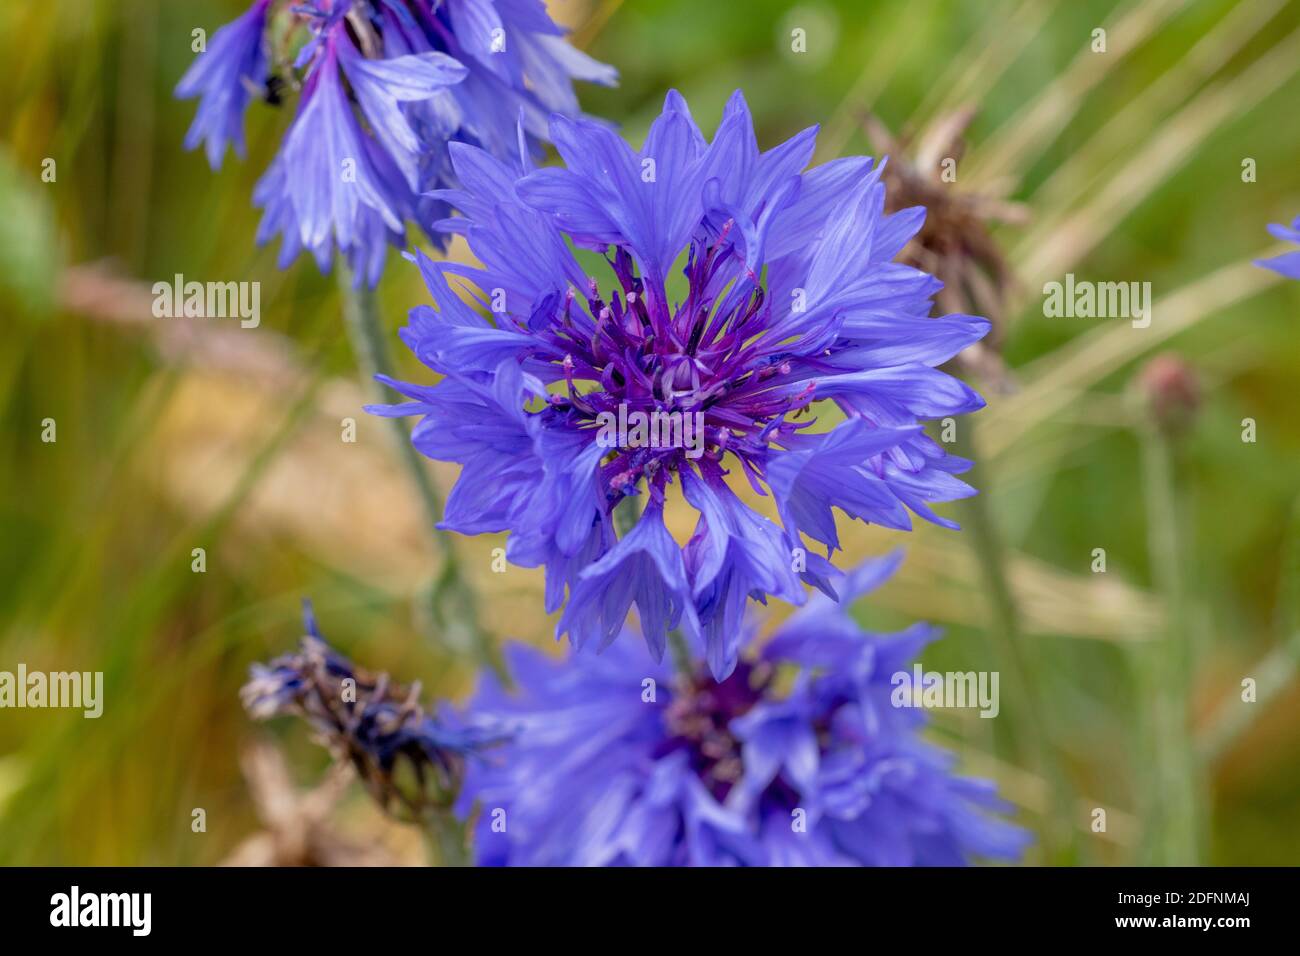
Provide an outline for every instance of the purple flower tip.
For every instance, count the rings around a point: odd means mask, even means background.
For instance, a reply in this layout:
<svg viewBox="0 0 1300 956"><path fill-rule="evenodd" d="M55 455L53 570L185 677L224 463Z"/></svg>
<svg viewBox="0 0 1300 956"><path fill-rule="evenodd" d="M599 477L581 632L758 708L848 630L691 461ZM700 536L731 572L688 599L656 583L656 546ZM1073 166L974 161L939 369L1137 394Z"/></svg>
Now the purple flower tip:
<svg viewBox="0 0 1300 956"><path fill-rule="evenodd" d="M429 193L458 185L447 153L451 143L471 143L505 159L519 150L539 153L549 113L579 114L572 80L612 84L617 73L569 46L538 0L455 0L431 4L424 0L256 0L244 15L218 30L178 84L176 96L201 100L184 145L191 149L203 144L213 169L219 167L228 144L244 155L243 115L254 96L277 106L285 90L300 89L300 102L280 150L255 189L254 200L264 211L258 242L282 235L280 266L286 266L305 250L328 272L336 252L346 257L357 281L375 284L383 270L388 246L405 246L405 223L414 222L439 244L433 224L449 215L449 206ZM268 39L270 18L278 15L308 38L294 62L270 59Z"/></svg>
<svg viewBox="0 0 1300 956"><path fill-rule="evenodd" d="M1300 279L1300 250L1286 253L1270 259L1256 260L1256 265L1276 272L1290 279ZM1272 224L1267 228L1272 236L1281 241L1300 244L1300 216L1297 216L1290 227L1279 224Z"/></svg>

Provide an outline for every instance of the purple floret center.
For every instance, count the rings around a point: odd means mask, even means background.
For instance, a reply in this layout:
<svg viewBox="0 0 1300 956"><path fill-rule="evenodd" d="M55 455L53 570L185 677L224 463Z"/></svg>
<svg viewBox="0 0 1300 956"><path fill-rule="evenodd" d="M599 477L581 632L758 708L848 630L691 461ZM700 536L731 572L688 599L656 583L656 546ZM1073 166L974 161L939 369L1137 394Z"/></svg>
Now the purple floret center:
<svg viewBox="0 0 1300 956"><path fill-rule="evenodd" d="M752 476L762 477L770 443L811 424L811 420L789 423L785 417L804 411L816 396L812 382L795 394L773 388L787 380L795 368L769 334L772 312L756 276L747 276L748 293L734 294L729 283L718 281L719 270L733 259L726 226L713 242L692 244L686 270L688 294L674 309L650 297L628 251L618 247L609 261L620 287L605 300L593 278L583 307L573 291L547 299L528 321L528 331L547 342L545 354L553 357L555 380L564 382L564 393L552 395L545 415L577 430L595 430L601 413L635 412L698 415L703 427L698 456L715 463L732 453ZM644 479L657 484L692 458L682 446L615 448L602 461L602 482L610 508Z"/></svg>
<svg viewBox="0 0 1300 956"><path fill-rule="evenodd" d="M770 664L741 661L734 672L724 681L718 682L703 668L688 680L679 679L664 716L666 736L653 753L656 760L681 751L686 752L692 769L715 799L721 803L743 776L742 744L730 729L732 721L744 715L770 694L775 671ZM784 806L797 806L797 795L778 777L763 796Z"/></svg>

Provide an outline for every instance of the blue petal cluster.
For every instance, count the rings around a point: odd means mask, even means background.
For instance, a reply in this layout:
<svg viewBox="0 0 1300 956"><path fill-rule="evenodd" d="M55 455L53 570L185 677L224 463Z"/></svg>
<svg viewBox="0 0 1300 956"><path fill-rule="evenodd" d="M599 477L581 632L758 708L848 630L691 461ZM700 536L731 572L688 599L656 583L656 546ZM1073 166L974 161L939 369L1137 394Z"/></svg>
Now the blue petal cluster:
<svg viewBox="0 0 1300 956"><path fill-rule="evenodd" d="M905 668L936 633L924 625L886 636L863 633L841 605L818 595L720 684L700 670L690 678L677 677L616 645L607 653L558 662L518 646L510 654L514 694L490 680L473 701L472 713L512 734L500 752L470 768L458 808L465 814L479 808L475 847L481 865L654 865L658 866L775 865L957 865L980 859L1017 860L1030 840L1027 832L991 814L1006 808L988 782L953 776L951 756L921 740L922 712L891 705L891 675ZM866 563L847 577L845 600L878 586L899 562L894 556Z"/></svg>
<svg viewBox="0 0 1300 956"><path fill-rule="evenodd" d="M256 0L244 15L217 31L176 88L177 96L201 100L185 146L204 145L211 166L219 167L228 145L244 155L243 114L253 96L275 101L285 87L301 88L297 113L272 164L255 189L254 200L264 211L258 242L282 235L280 266L284 267L306 250L327 273L336 251L347 257L358 281L378 282L389 245L404 247L404 223L414 222L436 240L431 224L449 213L445 204L425 193L456 184L446 149L451 141L471 143L495 155L507 157L520 148L539 149L550 113L578 114L573 79L612 84L617 73L569 46L539 0ZM271 61L271 18L282 10L290 33L306 37L292 64Z"/></svg>
<svg viewBox="0 0 1300 956"><path fill-rule="evenodd" d="M893 260L922 225L924 208L885 214L881 168L865 157L844 158L810 169L816 128L760 153L746 101L735 93L711 142L702 135L682 98L673 91L639 152L601 124L556 115L549 129L565 167L533 169L525 151L513 163L459 142L448 149L459 188L434 193L464 213L439 227L464 234L481 267L417 259L436 305L415 308L402 337L420 360L444 378L433 386L388 381L411 401L370 409L380 414L422 416L412 439L423 455L463 466L440 527L466 534L510 532L506 556L517 565L547 569L547 612L565 609L557 628L579 646L606 647L622 632L633 604L652 655L661 660L669 631L680 628L701 651L719 680L737 667L742 615L748 599L805 602L807 582L834 594L833 553L840 545L833 511L895 529L910 529L912 514L951 528L930 506L974 493L957 475L970 466L925 435L920 422L968 413L984 405L977 393L936 367L987 334L988 321L968 315L931 316L937 279ZM699 516L687 543L680 546L665 524L665 502L673 485ZM779 525L745 504L732 486L741 480L775 501ZM617 535L612 512L629 495L643 503L639 520L627 534ZM600 279L581 268L573 247L605 253ZM625 434L624 422L650 423Z"/></svg>
<svg viewBox="0 0 1300 956"><path fill-rule="evenodd" d="M1266 260L1257 260L1255 264L1274 271L1290 279L1300 279L1300 249ZM1269 224L1268 231L1277 239L1284 242L1300 244L1300 216L1297 216L1289 228L1281 224Z"/></svg>

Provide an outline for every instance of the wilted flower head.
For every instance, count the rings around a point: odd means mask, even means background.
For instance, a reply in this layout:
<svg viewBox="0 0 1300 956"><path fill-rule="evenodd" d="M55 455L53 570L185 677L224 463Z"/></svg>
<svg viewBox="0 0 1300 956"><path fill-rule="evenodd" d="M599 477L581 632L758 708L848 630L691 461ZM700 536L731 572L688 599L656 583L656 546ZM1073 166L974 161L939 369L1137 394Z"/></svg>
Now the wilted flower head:
<svg viewBox="0 0 1300 956"><path fill-rule="evenodd" d="M280 657L266 665L254 664L250 681L241 690L243 705L257 721L288 714L304 717L338 759L350 761L376 801L386 810L410 819L422 819L428 810L446 806L457 796L466 761L499 739L481 726L464 726L449 709L434 715L426 713L419 702L420 683L404 687L391 681L387 674L372 675L356 667L322 640L309 606L305 609L306 629L298 653Z"/></svg>
<svg viewBox="0 0 1300 956"><path fill-rule="evenodd" d="M1289 278L1300 279L1300 249L1266 260L1257 260L1255 264L1274 271ZM1289 228L1281 224L1270 224L1268 228L1270 234L1281 241L1300 244L1300 216L1297 216Z"/></svg>
<svg viewBox="0 0 1300 956"><path fill-rule="evenodd" d="M447 214L447 207L425 193L455 183L448 164L447 143L469 142L503 158L519 148L538 149L550 112L578 113L572 79L613 84L616 72L570 47L537 0L257 0L244 15L218 31L175 89L179 97L200 97L199 110L185 142L188 149L204 143L211 166L219 167L228 143L243 156L243 114L252 97L278 104L286 89L300 90L300 102L281 149L253 195L264 212L258 241L282 234L281 267L305 250L328 272L336 249L347 257L358 280L378 281L388 245L404 246L404 224L410 220L430 233L431 223ZM284 16L283 30L273 29L275 16Z"/></svg>
<svg viewBox="0 0 1300 956"><path fill-rule="evenodd" d="M891 157L882 177L887 189L886 210L892 212L917 204L928 211L924 225L900 253L899 260L933 275L944 284L937 294L936 308L948 312L975 312L990 319L994 328L988 337L962 351L956 358L958 365L1000 391L1011 391L1013 386L998 350L1006 322L1007 304L1016 283L1013 271L990 227L998 223L1021 225L1029 219L1027 209L990 191L977 191L956 181L956 164L966 153L965 133L977 112L969 107L942 115L917 133L896 137L874 114L866 117L866 128L871 141Z"/></svg>
<svg viewBox="0 0 1300 956"><path fill-rule="evenodd" d="M491 680L473 702L472 712L510 729L515 736L493 759L470 768L460 805L461 812L480 809L475 844L480 865L955 865L979 859L1015 860L1028 843L1028 833L989 814L1005 808L991 783L953 776L951 756L921 740L922 712L892 705L892 674L905 669L936 632L925 625L888 635L866 634L841 606L819 596L790 619L761 650L753 647L729 679L717 684L702 670L683 680L616 645L602 656L583 655L562 664L517 646L510 655L518 694L506 693ZM898 558L870 561L848 577L846 598L872 589L893 571Z"/></svg>
<svg viewBox="0 0 1300 956"><path fill-rule="evenodd" d="M806 553L805 537L825 545L828 557L840 546L832 509L895 529L911 528L910 512L949 527L929 506L974 493L954 476L970 466L924 435L919 422L974 411L984 403L973 390L935 367L987 333L986 320L965 315L930 318L936 279L892 259L922 225L923 208L886 215L879 167L866 157L843 158L804 172L814 149L815 128L760 154L745 99L733 95L712 143L705 141L681 97L673 91L639 152L602 125L555 116L550 135L567 167L532 170L526 154L510 165L478 149L454 143L450 151L460 189L439 193L465 214L442 227L464 233L482 268L418 259L437 306L415 308L403 339L423 362L445 378L433 387L389 382L413 401L371 409L385 415L424 415L412 438L424 455L464 466L440 526L466 534L511 531L506 556L517 565L547 567L547 611L567 605L558 626L578 645L606 646L621 633L633 603L652 654L661 659L669 630L679 627L705 649L714 676L724 679L736 665L742 612L748 598L805 601L802 580L832 591L834 570L826 559ZM665 527L664 506L674 484L699 517L692 537L681 547ZM731 486L743 476L757 493L773 497L781 526L748 507ZM622 499L634 495L645 504L638 522L620 539L610 515ZM607 275L592 278L579 263L568 243L606 253ZM447 276L472 279L493 321L462 301ZM668 281L677 263L684 278L670 297ZM824 425L809 413L823 399Z"/></svg>

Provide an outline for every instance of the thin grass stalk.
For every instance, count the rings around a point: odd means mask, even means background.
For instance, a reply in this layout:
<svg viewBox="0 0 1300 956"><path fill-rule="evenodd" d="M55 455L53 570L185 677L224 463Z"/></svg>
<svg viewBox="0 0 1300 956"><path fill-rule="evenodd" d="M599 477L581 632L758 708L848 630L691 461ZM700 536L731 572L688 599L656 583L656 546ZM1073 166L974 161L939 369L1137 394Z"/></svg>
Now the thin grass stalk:
<svg viewBox="0 0 1300 956"><path fill-rule="evenodd" d="M1255 680L1255 698L1253 702L1243 700L1238 689L1216 710L1198 740L1198 752L1202 760L1210 764L1221 759L1242 739L1283 692L1293 686L1300 671L1300 498L1292 506L1285 542L1280 584L1278 626L1284 641L1245 674Z"/></svg>
<svg viewBox="0 0 1300 956"><path fill-rule="evenodd" d="M1167 185L1174 171L1194 154L1195 149L1230 119L1241 115L1295 77L1295 64L1300 58L1300 30L1293 31L1236 77L1211 85L1151 135L1147 146L1107 177L1107 183L1089 204L1066 217L1056 213L1044 213L1037 226L1024 236L1012 255L1027 289L1037 289L1044 279L1064 274L1072 265L1085 257L1126 219L1127 215L1159 187Z"/></svg>
<svg viewBox="0 0 1300 956"><path fill-rule="evenodd" d="M984 455L998 459L1034 427L1046 421L1079 399L1079 393L1177 334L1186 331L1198 322L1283 280L1279 274L1254 266L1253 260L1287 251L1279 244L1202 277L1156 300L1151 306L1152 320L1150 327L1136 330L1126 323L1107 324L1080 336L1020 370L1023 389L1012 397L994 403L982 414L986 433Z"/></svg>
<svg viewBox="0 0 1300 956"><path fill-rule="evenodd" d="M984 30L976 34L952 60L950 66L930 88L922 103L913 113L913 123L919 128L924 127L929 120L957 108L963 103L981 103L1032 39L1037 35L1056 4L1050 0L1025 0L1008 19L990 13Z"/></svg>
<svg viewBox="0 0 1300 956"><path fill-rule="evenodd" d="M864 68L835 109L817 139L817 155L827 160L840 156L853 136L861 127L863 111L868 110L882 92L897 69L905 48L904 44L891 43L877 56L866 56ZM913 15L909 11L920 10L919 6L903 6L904 11L893 26L894 30L909 30L906 16Z"/></svg>
<svg viewBox="0 0 1300 956"><path fill-rule="evenodd" d="M969 175L978 182L1010 176L1016 180L1077 113L1080 102L1127 56L1158 30L1161 25L1187 4L1185 0L1146 0L1132 6L1122 18L1105 26L1108 45L1105 53L1093 52L1090 44L1025 107L1007 119L987 140L970 164Z"/></svg>
<svg viewBox="0 0 1300 956"><path fill-rule="evenodd" d="M1104 155L1109 147L1112 160L1126 145L1143 141L1161 118L1170 115L1191 93L1230 62L1254 38L1285 4L1285 0L1259 0L1234 8L1209 30L1173 68L1162 74L1139 95L1131 99L1054 170L1032 194L1036 210L1066 210L1095 191L1098 183L1108 178L1106 170L1111 160ZM1050 222L1055 214L1047 214L1043 220Z"/></svg>

